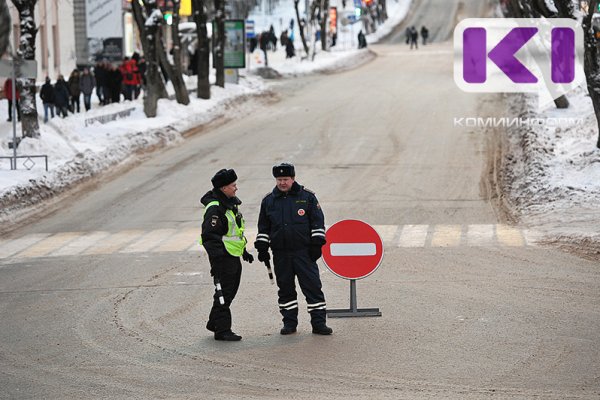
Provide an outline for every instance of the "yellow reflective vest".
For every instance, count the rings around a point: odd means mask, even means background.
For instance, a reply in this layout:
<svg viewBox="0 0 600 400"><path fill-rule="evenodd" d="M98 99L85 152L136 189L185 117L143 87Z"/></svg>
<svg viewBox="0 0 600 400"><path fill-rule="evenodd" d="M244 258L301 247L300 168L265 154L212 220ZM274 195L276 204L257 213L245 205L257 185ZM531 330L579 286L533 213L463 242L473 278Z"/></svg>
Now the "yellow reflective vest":
<svg viewBox="0 0 600 400"><path fill-rule="evenodd" d="M238 226L236 222L236 218L233 210L228 209L225 213L228 223L228 231L222 238L226 250L231 256L239 257L243 254L247 241L244 235L245 224L243 218L241 220L241 227ZM205 214L209 207L215 206L219 206L219 201L216 200L209 203L205 206L204 213ZM202 238L199 243L202 244Z"/></svg>

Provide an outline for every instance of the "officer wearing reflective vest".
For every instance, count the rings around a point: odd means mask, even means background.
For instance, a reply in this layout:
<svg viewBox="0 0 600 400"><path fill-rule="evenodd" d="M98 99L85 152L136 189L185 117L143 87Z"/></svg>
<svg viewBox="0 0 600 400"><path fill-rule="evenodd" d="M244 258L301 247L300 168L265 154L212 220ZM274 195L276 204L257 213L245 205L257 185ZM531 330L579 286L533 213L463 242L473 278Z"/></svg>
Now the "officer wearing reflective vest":
<svg viewBox="0 0 600 400"><path fill-rule="evenodd" d="M329 335L334 331L326 325L326 303L322 288L317 261L321 256L321 247L326 243L325 236L324 215L314 193L295 182L295 167L291 164L283 163L273 167L273 175L276 179L276 187L264 197L261 203L255 247L258 251L258 258L262 263L270 260L269 247L273 253L274 267L278 289L278 299L280 312L283 317L283 326L279 332L283 335L296 333L298 323L298 304L295 283L296 276L301 289L306 299L308 311L311 317L312 332L316 334Z"/></svg>
<svg viewBox="0 0 600 400"><path fill-rule="evenodd" d="M213 189L209 191L201 198L201 203L205 206L202 227L201 243L207 251L211 268L211 274L214 278L216 287L212 306L206 328L214 333L215 340L234 341L241 340L241 336L236 334L231 330L232 322L230 306L238 290L241 278L241 266L240 257L251 264L254 257L245 250L247 241L244 235L244 220L238 209L241 202L236 196L237 188L237 175L233 169L222 169L216 173L212 179Z"/></svg>

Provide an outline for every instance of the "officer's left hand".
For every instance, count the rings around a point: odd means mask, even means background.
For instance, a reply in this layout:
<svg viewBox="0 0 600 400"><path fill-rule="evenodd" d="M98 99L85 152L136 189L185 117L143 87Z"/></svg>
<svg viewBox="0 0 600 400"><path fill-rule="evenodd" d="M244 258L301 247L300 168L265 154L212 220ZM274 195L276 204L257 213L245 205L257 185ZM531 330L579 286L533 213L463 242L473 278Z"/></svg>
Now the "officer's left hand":
<svg viewBox="0 0 600 400"><path fill-rule="evenodd" d="M309 249L309 255L311 260L315 262L320 258L322 254L321 249L321 245L311 245L311 246Z"/></svg>
<svg viewBox="0 0 600 400"><path fill-rule="evenodd" d="M245 249L242 255L243 260L249 263L251 263L254 261L254 257L246 250Z"/></svg>

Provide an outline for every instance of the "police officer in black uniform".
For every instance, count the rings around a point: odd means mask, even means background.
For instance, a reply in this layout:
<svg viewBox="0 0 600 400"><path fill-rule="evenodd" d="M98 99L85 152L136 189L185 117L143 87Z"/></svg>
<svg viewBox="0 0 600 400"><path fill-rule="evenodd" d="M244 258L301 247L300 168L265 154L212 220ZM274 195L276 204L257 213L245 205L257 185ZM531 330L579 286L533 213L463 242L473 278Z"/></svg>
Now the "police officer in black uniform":
<svg viewBox="0 0 600 400"><path fill-rule="evenodd" d="M280 332L283 335L296 333L298 320L298 304L295 283L296 276L307 303L307 307L311 317L312 332L316 334L329 335L334 331L326 325L326 303L316 262L321 256L321 248L326 242L325 237L324 216L315 194L295 182L295 167L291 164L283 163L273 167L273 175L276 179L276 187L262 199L258 223L258 232L255 244L260 262L270 261L269 247L272 251L278 288L279 306L283 319L283 327Z"/></svg>
<svg viewBox="0 0 600 400"><path fill-rule="evenodd" d="M249 263L253 263L253 256L246 251L246 240L243 235L244 227L244 220L238 209L241 202L235 195L237 190L237 175L233 169L222 169L216 173L212 179L213 189L209 191L200 199L205 208L202 229L201 242L207 251L211 268L211 274L220 285L224 304L220 301L221 293L216 289L213 298L213 302L206 328L214 333L215 340L232 341L239 341L242 337L234 333L231 329L232 323L230 306L239 288L242 268L240 260L240 256Z"/></svg>

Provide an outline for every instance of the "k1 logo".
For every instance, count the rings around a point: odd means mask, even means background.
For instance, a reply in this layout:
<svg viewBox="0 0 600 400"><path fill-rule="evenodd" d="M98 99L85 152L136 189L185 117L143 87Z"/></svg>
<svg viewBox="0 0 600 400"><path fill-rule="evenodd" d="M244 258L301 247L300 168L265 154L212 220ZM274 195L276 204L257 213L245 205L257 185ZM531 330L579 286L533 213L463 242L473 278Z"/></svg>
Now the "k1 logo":
<svg viewBox="0 0 600 400"><path fill-rule="evenodd" d="M455 29L454 34L455 57L454 62L454 79L459 88L468 92L538 92L540 96L540 107L580 85L584 81L583 62L583 31L576 21L569 19L512 19L491 18L487 19L467 19L460 22Z"/></svg>

